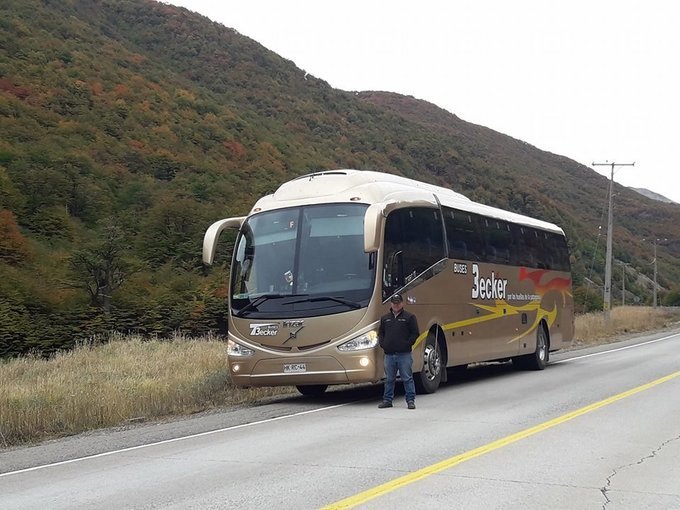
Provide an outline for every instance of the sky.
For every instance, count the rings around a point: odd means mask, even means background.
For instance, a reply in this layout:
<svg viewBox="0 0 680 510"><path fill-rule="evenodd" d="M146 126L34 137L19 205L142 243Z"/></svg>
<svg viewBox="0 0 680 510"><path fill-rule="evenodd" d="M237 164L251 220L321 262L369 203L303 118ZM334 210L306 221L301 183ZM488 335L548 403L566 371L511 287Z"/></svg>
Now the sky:
<svg viewBox="0 0 680 510"><path fill-rule="evenodd" d="M636 163L632 166L615 167L614 180L623 185L648 189L680 203L680 159L674 155L680 140L678 125L680 113L680 6L669 0L553 0L419 0L332 0L165 0L173 5L180 5L234 29L289 60L305 72L328 82L332 87L348 91L377 90L395 92L429 101L469 122L482 125L583 164L610 178L611 166L592 167L592 163Z"/></svg>

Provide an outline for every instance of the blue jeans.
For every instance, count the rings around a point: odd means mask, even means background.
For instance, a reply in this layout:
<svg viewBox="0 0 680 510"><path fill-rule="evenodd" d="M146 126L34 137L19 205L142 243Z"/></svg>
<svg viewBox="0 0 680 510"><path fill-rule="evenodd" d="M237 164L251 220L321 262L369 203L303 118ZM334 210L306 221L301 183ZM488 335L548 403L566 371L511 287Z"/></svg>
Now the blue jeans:
<svg viewBox="0 0 680 510"><path fill-rule="evenodd" d="M415 387L412 370L412 354L410 352L406 353L384 354L384 367L386 378L384 385L383 401L392 402L394 395L394 389L398 371L404 385L405 393L405 398L407 402L415 402Z"/></svg>

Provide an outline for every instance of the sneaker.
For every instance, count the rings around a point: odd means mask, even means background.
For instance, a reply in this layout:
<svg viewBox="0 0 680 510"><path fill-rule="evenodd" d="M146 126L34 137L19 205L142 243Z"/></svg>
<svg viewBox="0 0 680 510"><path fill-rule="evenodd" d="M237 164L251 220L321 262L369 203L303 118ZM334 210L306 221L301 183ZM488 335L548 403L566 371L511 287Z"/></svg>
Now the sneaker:
<svg viewBox="0 0 680 510"><path fill-rule="evenodd" d="M393 406L392 402L388 401L382 401L379 405L378 403L378 408L382 409L383 408L389 408L393 407Z"/></svg>
<svg viewBox="0 0 680 510"><path fill-rule="evenodd" d="M407 404L408 409L416 409L415 402L411 401L410 400Z"/></svg>

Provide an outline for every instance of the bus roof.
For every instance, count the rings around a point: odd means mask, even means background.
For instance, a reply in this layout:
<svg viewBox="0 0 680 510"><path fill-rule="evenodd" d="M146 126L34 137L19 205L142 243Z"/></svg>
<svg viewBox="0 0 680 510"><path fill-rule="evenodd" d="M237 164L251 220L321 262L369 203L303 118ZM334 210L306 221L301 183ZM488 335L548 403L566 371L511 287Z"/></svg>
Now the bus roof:
<svg viewBox="0 0 680 510"><path fill-rule="evenodd" d="M349 169L340 169L308 174L284 183L272 194L264 196L256 202L250 214L270 210L316 203L339 203L352 202L370 204L424 201L436 208L438 200L441 205L493 218L563 234L562 229L554 224L541 220L474 202L461 194L446 188L387 173Z"/></svg>

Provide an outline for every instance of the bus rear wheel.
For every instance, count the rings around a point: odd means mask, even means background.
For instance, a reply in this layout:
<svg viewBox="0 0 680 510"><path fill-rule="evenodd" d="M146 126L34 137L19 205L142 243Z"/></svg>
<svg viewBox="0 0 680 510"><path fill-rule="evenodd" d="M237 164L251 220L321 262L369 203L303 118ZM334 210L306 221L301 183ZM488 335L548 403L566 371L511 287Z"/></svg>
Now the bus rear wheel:
<svg viewBox="0 0 680 510"><path fill-rule="evenodd" d="M440 385L442 374L442 359L440 347L433 336L428 336L423 352L423 366L422 370L414 375L417 394L427 394L434 393Z"/></svg>
<svg viewBox="0 0 680 510"><path fill-rule="evenodd" d="M325 393L326 389L327 389L328 385L297 385L296 387L299 392L303 395L308 396L319 396Z"/></svg>
<svg viewBox="0 0 680 510"><path fill-rule="evenodd" d="M519 368L531 370L543 370L546 366L549 360L549 343L548 334L543 323L540 323L537 329L536 336L536 348L534 353L513 358L513 364L516 364Z"/></svg>

